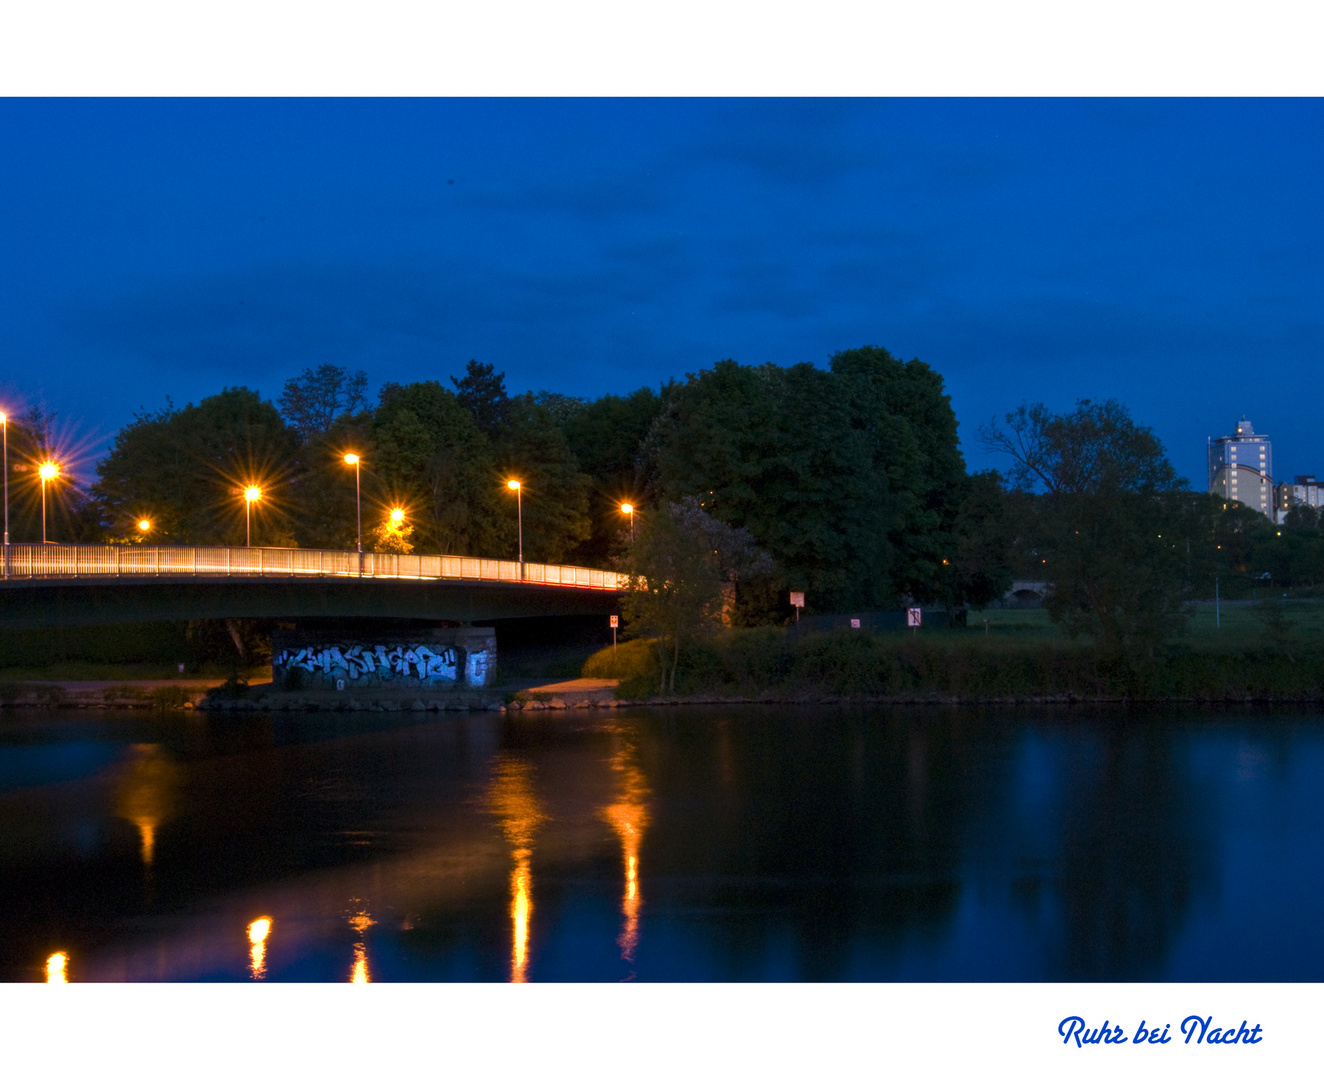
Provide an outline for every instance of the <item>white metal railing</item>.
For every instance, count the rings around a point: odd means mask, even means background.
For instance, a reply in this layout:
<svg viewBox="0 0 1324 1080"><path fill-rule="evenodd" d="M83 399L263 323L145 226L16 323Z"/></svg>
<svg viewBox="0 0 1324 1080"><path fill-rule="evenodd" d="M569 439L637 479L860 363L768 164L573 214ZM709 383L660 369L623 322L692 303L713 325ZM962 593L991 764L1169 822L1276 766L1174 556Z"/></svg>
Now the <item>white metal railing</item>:
<svg viewBox="0 0 1324 1080"><path fill-rule="evenodd" d="M289 548L172 547L13 544L3 548L3 579L7 581L39 579L188 577L321 576L439 580L444 579L532 583L587 589L622 591L628 587L628 575L587 568L447 555L404 555Z"/></svg>

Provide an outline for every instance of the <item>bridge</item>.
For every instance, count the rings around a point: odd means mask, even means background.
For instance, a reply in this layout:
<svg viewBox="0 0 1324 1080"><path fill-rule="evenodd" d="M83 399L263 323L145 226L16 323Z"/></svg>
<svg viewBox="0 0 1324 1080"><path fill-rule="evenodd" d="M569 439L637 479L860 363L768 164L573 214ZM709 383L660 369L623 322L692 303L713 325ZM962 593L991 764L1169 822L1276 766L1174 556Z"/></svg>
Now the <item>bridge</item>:
<svg viewBox="0 0 1324 1080"><path fill-rule="evenodd" d="M389 618L463 622L544 615L582 615L615 613L627 576L591 568L445 555L405 555L288 548L58 545L20 544L4 546L0 579L0 627L87 625L208 618Z"/></svg>

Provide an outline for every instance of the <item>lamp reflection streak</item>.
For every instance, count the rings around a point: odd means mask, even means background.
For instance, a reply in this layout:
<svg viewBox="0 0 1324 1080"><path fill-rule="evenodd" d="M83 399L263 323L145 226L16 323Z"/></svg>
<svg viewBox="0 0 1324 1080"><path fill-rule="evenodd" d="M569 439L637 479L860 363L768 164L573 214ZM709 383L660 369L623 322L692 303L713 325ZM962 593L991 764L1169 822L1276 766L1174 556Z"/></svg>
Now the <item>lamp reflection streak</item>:
<svg viewBox="0 0 1324 1080"><path fill-rule="evenodd" d="M366 944L362 941L354 943L354 962L351 970L350 983L365 984L371 981L368 972L366 949Z"/></svg>
<svg viewBox="0 0 1324 1080"><path fill-rule="evenodd" d="M512 940L510 982L526 982L528 973L530 922L533 908L531 862L534 834L545 819L532 787L532 766L528 763L507 758L498 761L488 795L488 809L498 817L500 826L512 848L513 867L510 877Z"/></svg>
<svg viewBox="0 0 1324 1080"><path fill-rule="evenodd" d="M528 939L529 919L532 907L530 896L531 873L530 860L531 852L526 848L515 852L516 865L511 875L512 958L511 963L511 982L527 982Z"/></svg>
<svg viewBox="0 0 1324 1080"><path fill-rule="evenodd" d="M359 940L354 943L353 950L354 960L351 968L350 982L356 984L365 984L371 981L368 967L365 934L367 929L377 923L371 918L362 900L355 898L352 902L360 905L348 920L350 926L359 936Z"/></svg>
<svg viewBox="0 0 1324 1080"><path fill-rule="evenodd" d="M623 961L634 963L639 937L639 919L642 901L639 879L639 850L644 831L649 823L646 800L649 790L642 772L634 761L635 749L627 744L621 747L611 760L612 769L621 774L622 786L618 801L602 810L602 816L613 828L621 842L625 873L625 885L622 903L623 929L617 940Z"/></svg>
<svg viewBox="0 0 1324 1080"><path fill-rule="evenodd" d="M178 769L158 744L135 744L132 748L132 757L117 777L116 813L134 824L139 833L141 858L145 869L150 870L154 863L156 832L162 823L173 815Z"/></svg>
<svg viewBox="0 0 1324 1080"><path fill-rule="evenodd" d="M267 917L262 917L252 922L248 928L248 936L250 943L250 968L252 977L259 980L265 978L266 974L265 960L266 940L271 930L272 920Z"/></svg>
<svg viewBox="0 0 1324 1080"><path fill-rule="evenodd" d="M68 958L65 952L56 952L47 959L46 966L46 983L68 983L67 967Z"/></svg>

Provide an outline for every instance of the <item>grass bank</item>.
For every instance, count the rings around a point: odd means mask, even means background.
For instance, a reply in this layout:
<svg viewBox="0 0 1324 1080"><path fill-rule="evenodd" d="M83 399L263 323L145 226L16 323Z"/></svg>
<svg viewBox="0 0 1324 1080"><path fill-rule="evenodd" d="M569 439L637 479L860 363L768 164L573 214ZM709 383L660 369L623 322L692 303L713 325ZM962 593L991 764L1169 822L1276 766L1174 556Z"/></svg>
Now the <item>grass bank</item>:
<svg viewBox="0 0 1324 1080"><path fill-rule="evenodd" d="M916 635L842 630L796 638L778 627L723 631L682 651L675 693L691 697L800 699L820 696L918 698L938 696L974 700L1044 697L1228 700L1324 700L1324 629L1324 603L1301 601L1321 609L1300 612L1302 619L1265 618L1263 611L1239 611L1230 630L1223 611L1223 626L1207 630L1199 622L1157 656L1108 662L1090 644L1066 642L1041 612L995 612L1000 628L972 616L970 629L933 631ZM584 676L621 679L617 696L633 701L660 696L658 664L650 642L635 640L596 652L583 667Z"/></svg>

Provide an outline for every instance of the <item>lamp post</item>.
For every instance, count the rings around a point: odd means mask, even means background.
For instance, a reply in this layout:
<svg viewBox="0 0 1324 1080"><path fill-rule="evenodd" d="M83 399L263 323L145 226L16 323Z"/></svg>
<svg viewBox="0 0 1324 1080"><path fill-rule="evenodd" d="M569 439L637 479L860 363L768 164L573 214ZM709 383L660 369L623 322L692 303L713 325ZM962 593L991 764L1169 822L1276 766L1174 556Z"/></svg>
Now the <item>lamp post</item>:
<svg viewBox="0 0 1324 1080"><path fill-rule="evenodd" d="M149 519L144 518L137 521L137 527L144 536L150 531L152 524Z"/></svg>
<svg viewBox="0 0 1324 1080"><path fill-rule="evenodd" d="M0 412L0 426L3 430L4 509L4 521L3 544L7 548L10 542L9 535L9 510L8 487L7 442L7 415ZM8 568L8 556L6 551L5 566L7 572Z"/></svg>
<svg viewBox="0 0 1324 1080"><path fill-rule="evenodd" d="M356 510L357 532L357 546L359 566L359 576L362 576L363 564L362 552L361 503L360 466L360 456L354 453L347 453L344 457L345 463L354 465L356 476Z"/></svg>
<svg viewBox="0 0 1324 1080"><path fill-rule="evenodd" d="M39 474L41 482L42 502L42 543L47 544L46 515L46 485L48 481L53 481L59 476L60 468L58 464L49 460L40 464L39 469Z"/></svg>
<svg viewBox="0 0 1324 1080"><path fill-rule="evenodd" d="M390 513L390 520L392 528L398 532L403 523L405 514L403 509L399 508L393 508Z"/></svg>
<svg viewBox="0 0 1324 1080"><path fill-rule="evenodd" d="M623 503L619 506L621 511L629 516L630 526L631 543L633 544L634 538L634 506L629 503Z"/></svg>
<svg viewBox="0 0 1324 1080"><path fill-rule="evenodd" d="M244 491L246 514L246 546L251 547L251 508L253 503L261 499L262 493L261 488L255 485L250 485Z"/></svg>
<svg viewBox="0 0 1324 1080"><path fill-rule="evenodd" d="M0 428L4 428L4 576L9 577L9 418L4 413L0 413Z"/></svg>
<svg viewBox="0 0 1324 1080"><path fill-rule="evenodd" d="M521 577L523 572L522 541L522 486L520 481L511 479L507 484L508 488L515 491L517 495L517 515L518 537L518 561L521 567Z"/></svg>

